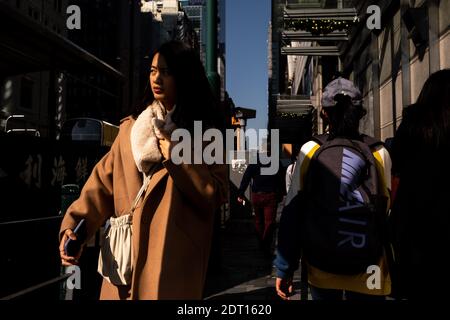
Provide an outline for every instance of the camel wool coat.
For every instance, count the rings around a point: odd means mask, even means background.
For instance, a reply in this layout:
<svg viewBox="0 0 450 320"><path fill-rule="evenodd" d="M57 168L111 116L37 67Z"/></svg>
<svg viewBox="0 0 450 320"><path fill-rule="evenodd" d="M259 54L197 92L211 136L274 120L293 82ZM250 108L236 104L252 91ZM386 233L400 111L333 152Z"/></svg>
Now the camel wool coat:
<svg viewBox="0 0 450 320"><path fill-rule="evenodd" d="M145 195L135 210L133 217L133 273L131 285L118 287L103 279L100 299L201 299L206 274L213 228L214 212L226 201L228 193L228 179L227 166L223 164L187 164L175 165L171 160L164 160L151 179ZM133 157L131 148L130 133L135 120L130 116L121 121L119 133L109 152L97 163L81 192L80 197L69 207L61 225L60 237L68 227L73 230L79 220L86 218L88 240L97 231L110 216L127 214L143 182L142 174L138 170Z"/></svg>

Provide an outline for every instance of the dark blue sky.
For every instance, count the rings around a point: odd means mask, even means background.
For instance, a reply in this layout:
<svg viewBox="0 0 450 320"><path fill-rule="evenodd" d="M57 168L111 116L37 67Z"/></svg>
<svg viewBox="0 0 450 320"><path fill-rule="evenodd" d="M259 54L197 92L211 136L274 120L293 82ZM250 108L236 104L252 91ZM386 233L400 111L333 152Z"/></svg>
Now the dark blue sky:
<svg viewBox="0 0 450 320"><path fill-rule="evenodd" d="M233 100L236 106L245 107L257 110L256 119L249 120L248 125L249 128L267 128L268 82L268 71L267 58L268 46L267 42L268 36L268 29L270 18L270 0L226 0L226 6L226 85L228 93Z"/></svg>

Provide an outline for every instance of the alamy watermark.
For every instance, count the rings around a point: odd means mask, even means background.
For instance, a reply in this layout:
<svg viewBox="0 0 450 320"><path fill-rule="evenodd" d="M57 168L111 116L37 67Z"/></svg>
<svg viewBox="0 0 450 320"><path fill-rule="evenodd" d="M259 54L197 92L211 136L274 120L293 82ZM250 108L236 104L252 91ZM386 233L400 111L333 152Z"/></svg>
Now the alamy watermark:
<svg viewBox="0 0 450 320"><path fill-rule="evenodd" d="M171 141L176 143L172 146L171 153L171 159L174 164L209 164L230 164L236 159L245 159L247 152L243 150L235 151L234 142L237 132L232 129L226 129L225 138L219 129L208 129L203 132L201 121L194 121L194 132L193 136L188 130L179 128L173 131L171 137ZM279 168L279 129L270 129L270 141L267 145L271 149L266 151L252 152L248 153L248 164L254 164L258 163L262 164L261 171L261 175L273 175L277 173ZM246 140L251 144L261 146L263 140L266 136L267 130L263 129L251 129L241 130L242 134L240 136L242 142ZM205 142L209 144L203 147ZM223 151L227 152L224 157Z"/></svg>
<svg viewBox="0 0 450 320"><path fill-rule="evenodd" d="M81 271L80 267L76 265L71 265L73 266L66 267L65 273L67 274L71 274L72 275L68 277L66 281L66 288L69 290L77 289L81 289Z"/></svg>
<svg viewBox="0 0 450 320"><path fill-rule="evenodd" d="M68 16L66 22L66 27L70 30L75 30L73 29L81 30L81 8L77 5L71 5L67 7L66 12ZM375 30L373 29L381 30L381 8L377 5L371 5L366 8L366 13L371 15L367 18L366 25L369 30Z"/></svg>
<svg viewBox="0 0 450 320"><path fill-rule="evenodd" d="M380 30L381 28L381 10L379 6L377 5L371 5L367 7L366 13L371 15L367 18L366 25L369 30L373 30L375 29Z"/></svg>
<svg viewBox="0 0 450 320"><path fill-rule="evenodd" d="M66 12L68 16L66 22L66 27L70 30L75 30L73 29L81 30L81 8L77 5L71 5L67 7ZM371 15L367 18L366 25L369 30L375 30L373 29L381 30L381 8L377 5L371 5L366 8L366 13Z"/></svg>
<svg viewBox="0 0 450 320"><path fill-rule="evenodd" d="M75 5L71 5L67 7L66 12L69 15L66 21L66 25L67 29L72 30L76 29L79 30L81 29L81 10L79 6Z"/></svg>
<svg viewBox="0 0 450 320"><path fill-rule="evenodd" d="M366 279L366 285L369 290L381 289L381 270L379 266L375 265L371 265L367 267L366 273L371 275Z"/></svg>

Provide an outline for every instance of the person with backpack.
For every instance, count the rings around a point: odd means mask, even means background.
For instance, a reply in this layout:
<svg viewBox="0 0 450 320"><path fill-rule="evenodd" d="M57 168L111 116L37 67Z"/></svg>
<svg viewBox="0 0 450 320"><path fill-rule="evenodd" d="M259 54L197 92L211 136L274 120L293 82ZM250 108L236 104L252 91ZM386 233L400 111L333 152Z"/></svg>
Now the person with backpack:
<svg viewBox="0 0 450 320"><path fill-rule="evenodd" d="M293 275L302 257L302 273L307 276L313 300L342 300L344 296L348 300L383 300L391 291L390 277L387 262L388 255L386 222L389 208L391 163L389 155L382 143L373 138L359 133L359 122L365 114L362 104L362 97L360 92L350 80L339 77L328 84L323 93L321 116L328 125L329 130L327 134L317 136L302 146L296 164L292 182L281 217L278 236L277 253L274 263L277 270L276 289L278 295L283 299L288 299L293 293Z"/></svg>

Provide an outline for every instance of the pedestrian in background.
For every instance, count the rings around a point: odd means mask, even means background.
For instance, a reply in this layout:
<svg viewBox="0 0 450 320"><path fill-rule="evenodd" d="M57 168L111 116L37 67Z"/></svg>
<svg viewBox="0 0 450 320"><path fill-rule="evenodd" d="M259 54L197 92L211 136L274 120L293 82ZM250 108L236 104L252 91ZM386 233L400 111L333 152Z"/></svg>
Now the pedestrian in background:
<svg viewBox="0 0 450 320"><path fill-rule="evenodd" d="M294 174L296 164L297 156L298 153L294 152L296 153L293 152L291 158L291 162L288 166L286 170L285 180L286 186L286 195L288 192L292 182L293 172Z"/></svg>
<svg viewBox="0 0 450 320"><path fill-rule="evenodd" d="M73 229L81 219L85 218L88 240L111 217L119 218L129 213L134 199L139 200L132 216L132 276L129 284L120 285L110 282L113 278L103 279L100 299L201 299L207 268L215 212L226 199L228 190L227 166L223 164L194 164L184 163L177 165L172 162L170 134L176 128L188 129L193 136L194 121L202 121L203 128L223 128L217 106L198 54L181 42L172 41L162 45L154 55L149 70L149 81L142 107L133 115L122 120L119 133L110 150L94 168L81 193L80 198L69 207L61 225L60 234L60 253L63 266L76 264L82 250L74 256L67 256L63 246L68 238L75 239ZM149 183L141 198L136 197L145 180Z"/></svg>
<svg viewBox="0 0 450 320"><path fill-rule="evenodd" d="M269 175L261 174L261 168L270 166L261 164L260 160L258 155L258 160L256 164L249 164L244 173L238 192L238 202L243 203L245 196L243 195L251 182L251 198L254 214L256 232L260 246L266 256L272 257L272 246L274 238L277 209L278 204L282 199L285 192L285 185L283 179L283 172L279 164L277 174Z"/></svg>
<svg viewBox="0 0 450 320"><path fill-rule="evenodd" d="M391 213L392 237L396 261L396 278L394 282L395 294L400 298L423 299L427 297L431 299L447 298L449 294L450 279L448 275L450 257L448 247L450 243L450 119L450 68L433 73L424 84L416 103L404 109L402 121L395 135L392 148L393 166L393 182L398 186Z"/></svg>

